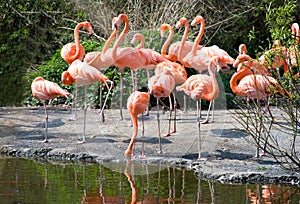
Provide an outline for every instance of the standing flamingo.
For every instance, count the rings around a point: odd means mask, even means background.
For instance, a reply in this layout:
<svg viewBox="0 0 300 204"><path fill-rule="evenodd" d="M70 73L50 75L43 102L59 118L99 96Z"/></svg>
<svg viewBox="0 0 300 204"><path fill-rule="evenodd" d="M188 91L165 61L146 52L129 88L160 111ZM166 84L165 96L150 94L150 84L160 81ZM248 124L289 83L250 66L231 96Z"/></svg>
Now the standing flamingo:
<svg viewBox="0 0 300 204"><path fill-rule="evenodd" d="M216 62L220 59L217 57L212 57L208 68L209 76L205 74L199 74L190 76L185 82L185 83L175 89L177 89L177 91L184 91L185 94L189 95L192 99L197 100L197 112L198 134L198 142L199 152L198 159L201 159L201 143L200 124L207 123L209 119L209 114L210 106L208 112L207 117L204 121L200 122L200 117L201 107L199 110L199 105L200 99L203 99L209 101L215 100L218 96L219 92L219 88L217 79L216 78Z"/></svg>
<svg viewBox="0 0 300 204"><path fill-rule="evenodd" d="M284 96L286 96L290 97L290 94L281 87L278 83L273 77L260 74L253 74L252 70L248 67L243 67L240 71L235 73L232 77L230 81L230 86L232 90L236 95L255 99L259 100L261 99L265 99L276 92ZM273 117L270 110L268 104L266 109L267 109L270 115L272 121L273 121ZM258 102L258 113L260 113L260 106ZM256 156L259 157L259 149L257 149L257 153Z"/></svg>
<svg viewBox="0 0 300 204"><path fill-rule="evenodd" d="M75 60L69 67L67 71L63 72L61 78L62 83L66 85L70 85L74 83L78 84L83 85L85 86L84 97L84 121L83 140L79 143L85 143L85 135L86 113L87 109L86 98L86 93L87 85L91 84L95 82L103 82L106 86L108 90L108 92L101 111L100 110L100 114L101 116L111 90L113 86L113 82L111 81L103 74L95 68L80 60ZM111 85L109 87L107 83L108 81Z"/></svg>
<svg viewBox="0 0 300 204"><path fill-rule="evenodd" d="M77 59L82 60L84 59L85 53L84 47L80 44L79 33L80 28L83 27L87 30L88 30L90 35L92 35L94 32L90 23L91 22L86 21L77 24L74 30L74 36L75 44L74 42L68 43L62 47L61 52L61 56L69 65L74 61ZM74 100L75 114L74 119L78 118L77 117L77 99L78 87L76 83L75 88L75 95Z"/></svg>
<svg viewBox="0 0 300 204"><path fill-rule="evenodd" d="M46 80L45 80L41 77L36 77L33 81L31 85L32 94L34 98L38 99L43 101L44 105L45 113L45 140L44 138L43 142L48 142L47 134L48 124L48 114L46 106L46 101L57 97L58 96L62 96L67 97L71 94L69 92L63 89L57 84L53 82Z"/></svg>
<svg viewBox="0 0 300 204"><path fill-rule="evenodd" d="M161 138L160 126L159 109L159 99L163 97L169 97L170 105L170 112L172 108L171 106L172 106L170 95L173 91L175 86L175 81L174 77L170 74L165 74L164 72L163 74L155 75L151 77L148 83L148 87L151 94L152 94L156 97L157 101L157 121L158 125L159 143L159 153L162 153Z"/></svg>
<svg viewBox="0 0 300 204"><path fill-rule="evenodd" d="M159 62L156 61L147 54L141 50L139 49L133 48L131 47L119 48L119 46L124 38L128 31L129 27L128 17L124 14L120 14L114 24L116 28L117 27L124 21L125 25L119 37L116 41L113 47L112 52L112 56L114 60L114 65L117 66L120 72L120 111L121 119L123 119L122 110L122 104L123 86L123 82L122 75L124 71L125 68L128 67L132 70L134 71L140 68L150 65L155 65ZM132 79L133 83L133 91L135 90L134 83L135 79Z"/></svg>
<svg viewBox="0 0 300 204"><path fill-rule="evenodd" d="M124 154L126 155L124 156L133 156L133 154L132 150L138 133L138 122L137 118L139 114L142 114L142 121L143 120L143 114L144 112L147 108L149 103L150 95L149 93L144 92L134 91L129 97L127 103L127 108L130 114L133 126L133 134L131 140L127 149ZM143 126L142 133L144 137L144 121L143 121L142 122ZM144 145L142 148L142 155L140 156L144 156Z"/></svg>
<svg viewBox="0 0 300 204"><path fill-rule="evenodd" d="M74 35L75 43L74 42L65 44L61 50L61 55L64 60L69 64L70 64L77 59L83 60L83 59L85 55L85 51L82 45L80 44L79 33L80 28L83 27L87 30L88 30L90 35L92 35L94 32L90 23L90 22L85 21L77 24L74 31Z"/></svg>

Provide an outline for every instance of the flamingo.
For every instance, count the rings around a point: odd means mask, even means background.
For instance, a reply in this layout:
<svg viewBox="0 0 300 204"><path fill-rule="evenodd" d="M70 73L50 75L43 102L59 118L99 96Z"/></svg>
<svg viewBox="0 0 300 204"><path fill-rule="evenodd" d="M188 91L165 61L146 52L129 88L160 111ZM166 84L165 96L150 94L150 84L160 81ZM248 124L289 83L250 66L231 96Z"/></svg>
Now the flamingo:
<svg viewBox="0 0 300 204"><path fill-rule="evenodd" d="M61 52L61 57L70 65L73 61L77 60L75 59L83 60L85 53L84 47L80 44L79 33L80 28L83 27L87 30L89 31L89 35L93 35L94 32L90 22L86 21L77 24L74 30L74 36L75 44L74 42L68 43L62 47ZM78 87L76 83L75 88L75 95L74 99L75 113L74 119L78 118L77 117L77 99Z"/></svg>
<svg viewBox="0 0 300 204"><path fill-rule="evenodd" d="M124 38L128 31L129 27L128 17L124 14L120 14L114 24L115 27L118 27L122 22L126 23L119 37L116 41L112 49L112 57L114 60L114 65L119 68L120 74L120 111L121 119L123 119L122 110L122 104L123 86L123 82L122 75L124 71L125 68L128 67L132 70L134 71L140 68L150 65L155 65L159 62L156 61L144 52L142 50L130 47L120 48L119 47L119 46ZM137 89L134 85L134 83L135 79L133 79L133 90Z"/></svg>
<svg viewBox="0 0 300 204"><path fill-rule="evenodd" d="M198 50L198 47L204 33L205 26L205 22L203 17L201 16L196 16L192 22L190 26L194 26L200 23L201 25L199 33L194 42L192 50L186 56L179 60L191 65L191 67L195 69L200 73L205 70L207 70L211 61L211 57L218 56L218 61L216 61L218 67L218 71L220 70L220 66L223 67L227 67L227 64L232 64L235 60L224 50L215 45L207 47L205 46Z"/></svg>
<svg viewBox="0 0 300 204"><path fill-rule="evenodd" d="M179 64L179 63L168 60L164 60L164 61L159 63L156 67L155 71L155 75L165 74L169 74L170 75L174 78L175 82L176 85L181 84L186 81L187 77L187 73L183 65ZM170 136L171 134L176 132L176 100L174 92L173 94L174 100L174 104L173 106L170 99L170 109L169 124L168 133L164 136ZM161 52L162 56L167 57L166 52L166 50L171 39L173 34L173 29L171 28L173 27L168 24L162 24L160 27L162 35L163 37L166 30L169 30L169 34L167 39L161 49ZM170 129L171 124L171 118L173 109L174 108L174 129L171 133ZM184 110L186 110L186 107L184 107Z"/></svg>
<svg viewBox="0 0 300 204"><path fill-rule="evenodd" d="M108 92L102 108L100 112L101 116L111 90L113 86L113 82L108 79L105 75L95 68L80 60L76 60L69 66L68 70L63 72L61 78L62 83L65 85L70 85L74 83L78 84L83 85L85 86L84 99L84 122L83 139L80 143L85 143L85 135L86 113L87 109L86 98L86 93L87 85L91 84L95 82L103 82L106 86L108 90ZM110 85L109 87L107 82L109 81Z"/></svg>
<svg viewBox="0 0 300 204"><path fill-rule="evenodd" d="M198 135L198 144L199 150L198 159L201 159L201 143L200 124L203 124L208 122L209 118L209 114L210 106L209 108L207 116L205 120L201 122L200 121L200 116L201 108L199 109L200 98L209 101L215 100L218 96L219 92L219 88L218 83L216 77L216 63L219 59L219 57L212 57L208 68L209 76L205 74L198 74L190 76L181 86L176 87L177 92L178 91L184 91L184 93L190 96L193 100L197 100L197 111Z"/></svg>
<svg viewBox="0 0 300 204"><path fill-rule="evenodd" d="M273 77L260 74L253 74L252 70L248 67L243 67L240 71L235 73L232 77L230 81L230 86L233 92L234 93L239 96L251 98L259 100L262 99L266 100L269 96L275 93L278 93L282 95L282 96L286 96L291 97L289 93L282 88L277 81ZM267 105L267 109L270 115L272 121L273 121L273 117L269 108ZM259 157L259 149L257 149L257 153L256 156Z"/></svg>
<svg viewBox="0 0 300 204"><path fill-rule="evenodd" d="M288 50L286 47L280 45L280 41L279 40L275 40L271 49L267 51L261 56L259 58L260 63L271 70L274 69L276 69L278 73L278 76L280 76L279 69L282 65L284 73L290 72L289 71L287 60Z"/></svg>
<svg viewBox="0 0 300 204"><path fill-rule="evenodd" d="M144 48L145 40L144 36L142 34L138 33L136 33L133 37L131 41L131 44L133 48L136 41L140 41L140 43L134 48L139 49L146 53L152 58L159 63L164 61L167 59L164 57L159 53L154 50L148 48ZM147 72L148 82L150 78L150 70L152 70L156 68L156 65L152 64L149 64L142 68L145 68Z"/></svg>
<svg viewBox="0 0 300 204"><path fill-rule="evenodd" d="M64 60L70 65L71 63L77 59L83 60L83 59L85 55L85 51L82 45L80 44L79 33L80 28L83 27L87 30L88 30L90 35L92 35L94 32L90 23L90 22L85 21L77 24L74 31L74 35L75 43L74 42L70 43L68 43L62 47L61 51L61 55Z"/></svg>
<svg viewBox="0 0 300 204"><path fill-rule="evenodd" d="M300 39L299 32L299 24L297 23L293 23L291 27L293 37L297 38L296 39L295 42L295 44L289 47L288 52L289 52L290 66L294 66L297 65L299 55L298 57L298 51L297 47Z"/></svg>
<svg viewBox="0 0 300 204"><path fill-rule="evenodd" d="M138 132L138 123L137 118L139 114L142 114L142 120L143 120L143 113L147 108L149 103L150 98L150 94L145 92L134 91L129 97L127 101L127 108L130 114L133 126L133 134L130 142L127 149L124 154L126 156L134 156L132 151ZM144 121L143 121L142 122L143 126L142 132L144 137ZM142 158L144 155L144 147L143 145L142 154Z"/></svg>
<svg viewBox="0 0 300 204"><path fill-rule="evenodd" d="M53 82L46 80L41 77L36 77L33 81L31 85L32 94L34 98L38 99L43 101L44 105L45 113L45 138L43 141L44 143L48 142L47 134L48 124L48 114L46 106L46 101L57 97L58 96L62 96L67 97L71 94L69 92L63 89L57 84Z"/></svg>
<svg viewBox="0 0 300 204"><path fill-rule="evenodd" d="M172 107L172 105L170 95L173 91L175 86L175 81L174 77L170 74L166 74L162 73L164 74L155 75L151 77L148 83L148 87L151 94L152 94L156 97L157 101L157 121L158 125L159 143L159 153L162 153L161 138L160 126L159 111L159 99L163 97L169 97L170 105L170 112ZM167 71L165 72L169 72L171 71Z"/></svg>
<svg viewBox="0 0 300 204"><path fill-rule="evenodd" d="M161 36L164 37L165 35L165 31L169 30L169 35L166 41L166 43L164 47L163 48L164 52L161 54L169 60L173 62L179 61L179 58L178 53L181 47L183 42L184 42L182 54L184 56L189 52L191 51L193 44L193 42L187 41L186 40L187 36L188 38L188 33L189 27L188 20L184 17L183 17L177 22L176 27L176 29L178 29L183 25L185 25L185 30L181 41L178 41L170 45L172 39L174 34L174 32L172 28L169 24L162 24L160 28L161 30ZM167 55L166 52L166 51L169 46L168 53ZM198 46L198 49L202 48L200 47L202 46Z"/></svg>
<svg viewBox="0 0 300 204"><path fill-rule="evenodd" d="M115 21L116 23L117 17L114 17L112 20L112 27L113 31L110 36L106 41L103 47L101 52L97 51L95 51L87 53L83 61L94 67L98 69L105 69L110 66L114 64L114 61L111 54L112 48L109 48L117 33L117 29L114 25Z"/></svg>
<svg viewBox="0 0 300 204"><path fill-rule="evenodd" d="M182 58L183 58L192 50L193 46L194 43L190 41L186 41L186 40L188 36L189 24L187 18L183 17L177 22L176 27L176 29L178 29L182 26L184 25L185 26L185 30L180 43L178 42L172 44L169 49L169 53L176 48L176 52L173 53L177 53L177 59L182 65L186 67L191 68L191 66L187 61L183 61ZM199 50L204 46L198 45L196 49ZM204 33L204 28L202 28L202 29ZM173 44L173 48L172 46ZM203 25L204 27L204 24Z"/></svg>

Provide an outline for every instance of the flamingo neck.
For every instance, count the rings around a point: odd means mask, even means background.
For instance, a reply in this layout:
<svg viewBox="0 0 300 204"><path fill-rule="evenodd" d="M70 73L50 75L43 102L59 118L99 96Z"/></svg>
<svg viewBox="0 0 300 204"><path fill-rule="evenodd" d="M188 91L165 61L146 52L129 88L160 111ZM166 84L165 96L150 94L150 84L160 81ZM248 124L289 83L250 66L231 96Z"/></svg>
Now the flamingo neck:
<svg viewBox="0 0 300 204"><path fill-rule="evenodd" d="M243 68L238 72L234 73L230 81L230 86L233 92L233 93L238 94L240 91L238 84L241 79L248 75L249 75L249 69L245 67Z"/></svg>
<svg viewBox="0 0 300 204"><path fill-rule="evenodd" d="M124 26L123 30L115 43L113 47L112 54L113 59L117 60L117 50L122 41L127 33L129 28L129 24L127 16L124 14L122 14L119 16L120 20L125 22L125 26Z"/></svg>
<svg viewBox="0 0 300 204"><path fill-rule="evenodd" d="M201 20L201 26L198 34L194 42L192 50L192 54L195 56L196 54L198 45L199 45L203 35L204 34L205 24L204 20Z"/></svg>
<svg viewBox="0 0 300 204"><path fill-rule="evenodd" d="M77 60L80 54L80 45L81 47L80 43L79 32L80 28L84 26L84 23L82 22L80 23L78 23L75 28L74 31L74 37L76 49L76 51L75 55L73 55L71 59L73 59L70 61L74 61L76 58Z"/></svg>
<svg viewBox="0 0 300 204"><path fill-rule="evenodd" d="M167 54L166 53L167 49L170 44L174 34L174 32L171 26L169 24L167 28L168 31L169 29L169 34L167 39L162 47L161 51L161 55L164 57L166 57Z"/></svg>
<svg viewBox="0 0 300 204"><path fill-rule="evenodd" d="M180 47L178 51L178 57L179 61L181 60L183 56L182 57L183 50L186 40L188 36L189 26L188 21L185 21L185 30L182 38Z"/></svg>
<svg viewBox="0 0 300 204"><path fill-rule="evenodd" d="M145 40L142 34L136 34L134 37L133 42L132 40L133 43L131 44L133 44L137 41L139 40L141 42L134 48L139 49L140 49L144 47L145 41Z"/></svg>
<svg viewBox="0 0 300 204"><path fill-rule="evenodd" d="M117 32L117 29L114 29L114 30L111 34L110 36L105 43L101 52L101 60L104 61L103 57L109 48L109 47L111 44L111 43L115 37Z"/></svg>
<svg viewBox="0 0 300 204"><path fill-rule="evenodd" d="M210 61L209 68L208 66L208 71L212 81L212 88L213 88L212 92L208 94L208 96L206 100L213 100L218 97L219 92L219 88L218 81L217 82L215 71L216 73L216 65L214 64L218 63L219 58L217 57L213 57Z"/></svg>

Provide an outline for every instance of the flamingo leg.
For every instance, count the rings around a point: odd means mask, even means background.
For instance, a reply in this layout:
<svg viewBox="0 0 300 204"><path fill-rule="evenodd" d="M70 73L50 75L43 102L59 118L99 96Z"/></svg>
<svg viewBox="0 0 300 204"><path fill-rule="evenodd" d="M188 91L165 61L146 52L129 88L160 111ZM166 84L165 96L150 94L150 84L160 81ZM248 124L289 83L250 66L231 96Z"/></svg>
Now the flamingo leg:
<svg viewBox="0 0 300 204"><path fill-rule="evenodd" d="M125 70L121 69L123 70L120 70L120 120L123 120L122 107L123 109L123 76L122 78L123 72Z"/></svg>
<svg viewBox="0 0 300 204"><path fill-rule="evenodd" d="M158 127L159 141L159 149L158 153L162 153L161 137L160 125L160 121L159 108L159 100L157 97L157 119Z"/></svg>
<svg viewBox="0 0 300 204"><path fill-rule="evenodd" d="M184 102L184 113L187 113L187 107L186 100L186 96L185 93L183 97L185 98L183 98Z"/></svg>
<svg viewBox="0 0 300 204"><path fill-rule="evenodd" d="M198 133L198 160L202 159L201 158L201 130L200 126L201 128L200 116L201 108L199 107L201 107L200 103L201 105L201 101L199 98L197 101L197 117Z"/></svg>
<svg viewBox="0 0 300 204"><path fill-rule="evenodd" d="M114 83L112 81L108 80L110 83L110 88L106 82L105 83L106 87L107 85L108 90L107 95L102 106L101 110L100 111L100 115L103 115L104 118L104 116L103 112L109 96L111 92L112 87L113 89Z"/></svg>
<svg viewBox="0 0 300 204"><path fill-rule="evenodd" d="M76 82L75 87L75 93L74 102L75 114L72 119L73 120L77 120L78 115L77 110L77 105L78 91L78 85Z"/></svg>
<svg viewBox="0 0 300 204"><path fill-rule="evenodd" d="M214 100L210 101L208 109L207 115L205 120L201 122L201 124L205 124L209 122L209 118L210 110L212 109L214 109ZM214 110L211 111L213 112Z"/></svg>
<svg viewBox="0 0 300 204"><path fill-rule="evenodd" d="M144 134L144 115L142 112L142 148L141 157L144 158L145 156L145 152L144 139L145 139Z"/></svg>
<svg viewBox="0 0 300 204"><path fill-rule="evenodd" d="M102 110L101 112L103 106L105 105L102 106L102 99L103 91L103 87L100 81L99 93L100 91L99 96L99 101L100 113L101 121L104 122L105 122L104 112Z"/></svg>
<svg viewBox="0 0 300 204"><path fill-rule="evenodd" d="M177 107L177 103L176 100L175 93L173 94L174 102L174 124L173 128L174 128L171 134L174 133L176 133L177 129L176 131L176 126L177 120L176 122L176 117L177 109L176 111Z"/></svg>
<svg viewBox="0 0 300 204"><path fill-rule="evenodd" d="M46 106L46 101L44 101L45 116L45 139L42 141L45 143L49 142L48 141L47 137L48 133L47 135L48 123L48 114Z"/></svg>
<svg viewBox="0 0 300 204"><path fill-rule="evenodd" d="M133 91L132 92L136 91L137 89L137 84L136 75L136 71L135 70L131 70L132 81L133 87Z"/></svg>
<svg viewBox="0 0 300 204"><path fill-rule="evenodd" d="M171 97L170 95L169 97L169 105L170 103L169 110L169 118L168 131L166 135L163 135L166 137L171 135L170 131L171 121L172 114L173 108Z"/></svg>
<svg viewBox="0 0 300 204"><path fill-rule="evenodd" d="M86 116L87 108L87 104L86 99L87 101L86 97L87 87L85 84L84 89L84 119L83 123L84 121L83 132L83 137L82 141L77 142L79 143L83 143L87 142L85 140L86 124Z"/></svg>

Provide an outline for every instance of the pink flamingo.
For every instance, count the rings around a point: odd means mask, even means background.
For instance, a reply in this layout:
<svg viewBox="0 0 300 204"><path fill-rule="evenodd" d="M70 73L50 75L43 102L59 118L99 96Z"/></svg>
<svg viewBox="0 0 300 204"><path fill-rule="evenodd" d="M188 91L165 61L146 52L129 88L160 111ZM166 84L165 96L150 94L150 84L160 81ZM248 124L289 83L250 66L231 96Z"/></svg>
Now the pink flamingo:
<svg viewBox="0 0 300 204"><path fill-rule="evenodd" d="M174 78L175 82L175 84L181 84L186 81L187 77L187 73L183 65L180 64L176 62L173 62L169 60L163 60L165 61L159 63L156 67L155 71L155 75L159 75L163 74L166 75L170 75ZM176 104L176 100L175 93L173 93L174 101L174 105L173 105L170 97L169 96L170 104L170 108L169 112L170 114L169 118L169 122L168 133L164 136L170 136L171 134L176 132L176 108L177 110ZM172 36L173 31L172 27L168 24L164 24L160 25L161 33L165 33L166 30L169 30L169 35L167 39L162 47L161 51L162 55L166 57L166 50L170 40ZM170 129L171 125L171 119L173 110L174 108L174 129L171 133Z"/></svg>
<svg viewBox="0 0 300 204"><path fill-rule="evenodd" d="M184 25L185 27L185 29L181 42L177 42L171 45L169 49L170 50L172 50L176 48L176 52L173 53L177 53L177 60L184 66L190 68L192 68L190 64L186 61L181 60L192 50L193 46L194 43L190 41L186 41L186 40L188 36L189 25L188 20L184 17L183 17L177 22L176 27L176 29L178 29L182 26ZM196 49L199 50L204 46L198 45ZM202 29L204 33L204 27ZM202 25L204 26L204 24ZM173 47L171 46L173 45Z"/></svg>
<svg viewBox="0 0 300 204"><path fill-rule="evenodd" d="M133 156L133 152L132 151L138 132L138 123L137 118L139 114L142 114L142 127L143 125L142 132L143 137L144 135L144 125L143 114L146 109L147 109L149 102L150 98L150 94L145 92L134 91L129 97L127 101L127 108L130 114L133 126L133 130L134 129L132 137L128 147L124 154L126 155L124 156ZM142 148L142 158L144 155L144 145Z"/></svg>
<svg viewBox="0 0 300 204"><path fill-rule="evenodd" d="M114 24L115 27L118 27L122 22L126 23L119 37L116 41L113 47L112 52L112 56L114 60L114 65L119 68L120 74L120 111L121 119L123 119L122 110L122 104L123 86L123 82L122 75L124 71L125 68L128 67L132 70L134 71L140 68L150 65L155 65L159 62L156 61L144 52L142 50L130 47L120 48L119 47L119 46L124 38L128 31L129 27L128 17L124 14L120 14ZM135 79L132 79L133 83L133 90L137 89L134 85L134 83Z"/></svg>
<svg viewBox="0 0 300 204"><path fill-rule="evenodd" d="M114 17L112 20L112 27L113 31L110 36L105 43L103 47L101 52L97 51L95 51L87 53L84 59L85 62L94 67L98 69L105 69L110 66L114 64L114 61L112 57L112 48L109 48L117 33L117 29L114 25L115 21L116 23L117 17Z"/></svg>
<svg viewBox="0 0 300 204"><path fill-rule="evenodd" d="M87 110L86 97L86 93L87 85L91 84L95 82L103 82L106 86L108 90L108 92L102 108L100 112L101 116L105 106L105 105L111 90L113 86L113 82L111 81L103 74L95 68L80 60L75 60L69 67L67 71L63 72L61 78L62 83L66 85L70 85L74 83L74 82L77 84L84 85L85 89L84 94L84 121L83 140L79 143L85 143L85 134L86 114ZM107 83L108 81L111 85L109 87Z"/></svg>
<svg viewBox="0 0 300 204"><path fill-rule="evenodd" d="M193 21L192 20L191 26L195 26L195 25L200 23L201 25L199 33L194 42L192 50L186 56L179 60L185 62L189 64L200 73L203 71L208 69L210 62L212 57L216 56L218 57L218 61L216 62L218 67L218 70L220 70L220 66L223 67L227 67L227 64L232 64L235 60L224 50L215 45L207 47L203 47L199 50L197 49L200 42L204 33L205 26L205 22L203 17L201 16L196 16Z"/></svg>
<svg viewBox="0 0 300 204"><path fill-rule="evenodd" d="M230 86L233 92L234 93L239 96L242 96L259 100L261 99L265 99L265 100L271 95L275 93L278 93L282 95L282 96L286 96L291 97L289 93L283 89L273 77L260 74L253 74L252 70L248 67L243 67L240 71L235 73L232 77L230 81ZM272 119L273 117L270 111L269 106L267 106L267 109L271 117ZM259 157L259 149L257 149L257 155L255 156ZM258 108L260 108L259 103L258 104Z"/></svg>
<svg viewBox="0 0 300 204"><path fill-rule="evenodd" d="M36 77L33 81L31 85L32 94L34 98L38 99L43 101L44 105L45 113L45 138L43 141L44 143L48 142L47 134L48 124L48 114L46 106L46 101L57 97L58 96L62 96L67 97L71 94L69 92L63 89L57 84L53 82L46 80L41 77Z"/></svg>
<svg viewBox="0 0 300 204"><path fill-rule="evenodd" d="M152 94L156 97L157 101L157 121L158 125L159 143L159 153L162 153L161 138L160 124L159 111L159 99L163 97L169 97L170 105L170 112L172 108L172 104L170 95L173 91L175 86L175 81L172 75L170 74L166 74L162 73L164 74L155 75L151 77L148 83L148 87L151 94Z"/></svg>
<svg viewBox="0 0 300 204"><path fill-rule="evenodd" d="M212 57L208 68L209 76L206 74L199 74L190 76L182 85L177 87L176 90L179 91L184 91L184 93L190 96L193 100L197 100L197 111L198 135L198 144L199 152L198 159L201 159L201 143L200 124L207 123L209 119L209 114L210 106L209 108L207 116L205 120L201 122L200 121L200 116L201 108L199 108L200 99L203 99L209 101L215 100L218 96L219 92L219 88L218 83L216 77L216 62L219 60L218 57Z"/></svg>
<svg viewBox="0 0 300 204"><path fill-rule="evenodd" d="M166 43L163 49L165 51L161 54L169 60L173 62L175 62L179 60L178 53L181 47L183 47L182 54L182 56L184 56L189 52L192 50L193 42L187 41L186 40L188 36L188 32L189 28L188 20L184 17L183 17L177 22L176 27L176 29L178 29L183 25L185 25L185 30L181 41L178 41L170 45L172 39L174 34L174 32L172 28L169 24L162 24L161 27L161 36L164 37L165 35L165 31L168 30L169 30L169 35L166 41ZM166 52L166 51L169 46L168 53L167 55ZM198 46L198 49L202 48L200 47L202 46ZM182 44L184 41L184 45Z"/></svg>
<svg viewBox="0 0 300 204"><path fill-rule="evenodd" d="M293 23L291 27L293 37L295 37L296 38L295 43L294 45L290 46L288 50L289 54L290 66L294 66L297 65L298 60L299 56L298 55L298 51L297 47L300 39L299 32L299 24L297 23ZM299 76L299 73L298 74Z"/></svg>
<svg viewBox="0 0 300 204"><path fill-rule="evenodd" d="M140 41L140 43L134 48L139 49L146 53L157 62L159 63L164 61L167 59L164 57L159 53L154 50L148 48L144 48L145 43L145 39L143 35L139 33L136 33L133 37L131 41L131 44L133 48L136 41ZM149 64L144 67L142 67L146 69L147 73L148 81L150 78L150 70L152 70L156 68L156 65L154 64Z"/></svg>
<svg viewBox="0 0 300 204"><path fill-rule="evenodd" d="M68 43L62 47L61 52L61 56L69 65L74 61L77 59L82 60L84 59L85 53L84 47L80 44L79 33L80 28L83 27L87 30L88 30L90 35L94 34L94 32L90 23L91 22L86 21L77 24L74 30L74 36L75 44L74 42ZM77 99L78 87L76 83L75 88L75 95L74 99L75 113L74 119L78 118L77 117Z"/></svg>
<svg viewBox="0 0 300 204"><path fill-rule="evenodd" d="M85 51L82 45L80 44L79 33L80 28L83 27L87 30L88 30L90 35L92 35L94 32L90 23L86 21L77 24L74 31L74 35L75 43L74 42L65 44L61 50L61 55L64 60L69 64L70 64L77 59L83 60L83 59L85 55Z"/></svg>
<svg viewBox="0 0 300 204"><path fill-rule="evenodd" d="M280 76L279 69L282 65L284 73L290 72L289 71L287 60L288 54L288 49L285 47L280 45L280 41L279 40L275 40L271 49L267 51L259 58L260 64L265 65L263 66L268 67L269 70L276 69L278 73L278 76Z"/></svg>

